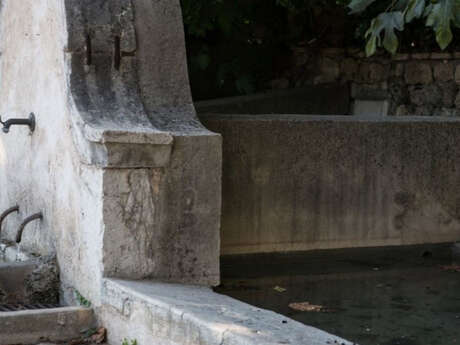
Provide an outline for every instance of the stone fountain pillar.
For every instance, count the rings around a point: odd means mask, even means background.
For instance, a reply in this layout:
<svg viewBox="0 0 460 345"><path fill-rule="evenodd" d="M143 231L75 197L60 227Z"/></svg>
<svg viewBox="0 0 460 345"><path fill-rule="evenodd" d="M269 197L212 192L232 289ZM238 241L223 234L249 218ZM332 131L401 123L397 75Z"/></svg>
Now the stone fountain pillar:
<svg viewBox="0 0 460 345"><path fill-rule="evenodd" d="M58 1L2 0L0 19L0 113L4 117L25 117L32 111L36 114L37 126L33 135L26 128L12 127L9 134L0 136L0 206L5 209L17 202L22 210L16 219L10 218L3 231L4 239L13 239L20 220L32 212L43 211L44 220L24 233L22 246L26 250L40 254L57 253L65 300L76 290L97 305L100 298L101 282L104 277L135 279L151 279L211 286L219 283L219 252L221 156L221 137L205 129L197 119L192 101L187 71L183 29L179 0L62 0Z"/></svg>

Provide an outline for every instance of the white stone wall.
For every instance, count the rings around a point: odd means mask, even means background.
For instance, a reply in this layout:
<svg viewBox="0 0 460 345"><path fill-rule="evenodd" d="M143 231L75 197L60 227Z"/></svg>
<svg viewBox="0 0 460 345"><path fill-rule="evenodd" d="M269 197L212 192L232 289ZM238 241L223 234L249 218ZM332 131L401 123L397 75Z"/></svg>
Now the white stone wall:
<svg viewBox="0 0 460 345"><path fill-rule="evenodd" d="M5 209L18 203L21 213L9 216L2 232L2 240L14 240L20 222L28 215L42 210L45 219L29 225L25 230L21 246L24 250L42 255L56 253L60 267L64 301L70 301L75 290L95 304L99 305L102 276L138 279L149 278L214 286L219 280L220 169L220 137L203 128L195 116L186 73L185 50L179 1L114 1L100 3L89 1L63 0L59 1L5 0L2 4L0 23L0 112L5 118L25 118L32 112L36 113L37 127L32 135L26 127L13 126L8 134L0 135L0 208ZM161 18L162 25L150 27L143 24ZM168 33L168 44L164 43L162 32ZM162 59L151 61L152 52ZM162 94L171 94L158 104ZM126 55L124 50L138 44ZM157 81L153 86L147 80Z"/></svg>
<svg viewBox="0 0 460 345"><path fill-rule="evenodd" d="M68 86L69 61L66 51L67 34L63 2L57 1L10 0L2 2L0 42L1 58L0 112L3 118L24 118L31 112L36 113L37 127L32 135L26 127L12 126L9 134L0 135L1 156L0 183L0 208L5 209L17 203L20 207L20 213L9 217L4 227L2 237L14 241L18 226L22 219L35 212L43 211L44 221L31 224L25 229L21 245L24 250L40 254L57 252L63 286L74 286L82 291L89 298L96 300L101 269L102 217L102 170L81 163L79 155L76 151L71 130L70 112L74 105Z"/></svg>

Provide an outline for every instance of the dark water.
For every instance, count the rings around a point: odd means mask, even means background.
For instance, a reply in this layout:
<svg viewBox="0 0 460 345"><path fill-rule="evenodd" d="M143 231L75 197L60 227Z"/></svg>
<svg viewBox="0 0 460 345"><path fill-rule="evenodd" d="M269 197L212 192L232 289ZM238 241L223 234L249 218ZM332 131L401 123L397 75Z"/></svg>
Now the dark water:
<svg viewBox="0 0 460 345"><path fill-rule="evenodd" d="M460 273L451 270L452 261L450 245L436 246L327 251L283 255L268 255L227 257L222 259L222 284L216 291L254 305L281 313L303 323L314 326L362 345L435 345L460 344ZM302 311L289 307L293 303L302 303L308 311Z"/></svg>

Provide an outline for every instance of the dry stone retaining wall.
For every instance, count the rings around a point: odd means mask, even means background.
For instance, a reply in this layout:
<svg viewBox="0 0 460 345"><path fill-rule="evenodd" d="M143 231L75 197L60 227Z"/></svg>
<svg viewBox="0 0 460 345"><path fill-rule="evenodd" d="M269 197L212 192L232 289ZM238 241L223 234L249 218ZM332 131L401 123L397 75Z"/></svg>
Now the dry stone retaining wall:
<svg viewBox="0 0 460 345"><path fill-rule="evenodd" d="M271 88L275 89L334 83L344 84L348 82L351 86L351 98L355 100L389 100L389 115L460 116L460 52L452 53L433 53L399 54L392 57L382 55L371 58L366 58L361 50L353 49L334 49L330 48L312 52L307 47L293 48L294 54L292 66L289 70L285 71L281 77L271 82Z"/></svg>

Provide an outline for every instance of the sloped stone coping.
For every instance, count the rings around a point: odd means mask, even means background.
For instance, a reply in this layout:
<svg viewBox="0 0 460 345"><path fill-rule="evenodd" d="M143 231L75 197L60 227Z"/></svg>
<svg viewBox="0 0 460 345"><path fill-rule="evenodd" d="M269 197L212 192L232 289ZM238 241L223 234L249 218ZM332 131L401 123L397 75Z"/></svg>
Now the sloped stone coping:
<svg viewBox="0 0 460 345"><path fill-rule="evenodd" d="M109 328L109 342L113 344L120 343L124 338L137 340L139 344L178 345L241 345L264 344L316 345L333 344L351 345L352 343L318 329L302 324L276 313L251 306L226 296L215 293L210 288L162 283L150 281L137 281L106 279L103 285L101 315L103 324Z"/></svg>

